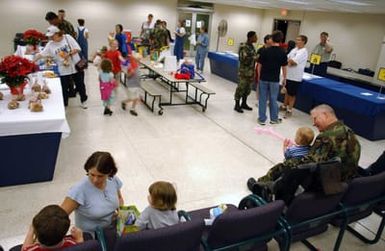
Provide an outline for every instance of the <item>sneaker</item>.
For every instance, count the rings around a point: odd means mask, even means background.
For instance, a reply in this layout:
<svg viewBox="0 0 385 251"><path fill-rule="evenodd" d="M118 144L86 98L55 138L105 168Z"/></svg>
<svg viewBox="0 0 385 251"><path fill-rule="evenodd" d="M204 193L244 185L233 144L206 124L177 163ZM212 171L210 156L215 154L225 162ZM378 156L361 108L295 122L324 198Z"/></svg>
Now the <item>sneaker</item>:
<svg viewBox="0 0 385 251"><path fill-rule="evenodd" d="M82 104L80 105L83 109L87 109L88 108L87 103L86 101L80 103Z"/></svg>
<svg viewBox="0 0 385 251"><path fill-rule="evenodd" d="M266 125L266 122L260 121L258 118L257 122L258 124L263 126Z"/></svg>
<svg viewBox="0 0 385 251"><path fill-rule="evenodd" d="M130 114L134 116L138 116L137 112L134 110L130 110Z"/></svg>
<svg viewBox="0 0 385 251"><path fill-rule="evenodd" d="M254 186L257 182L255 179L255 178L252 177L248 179L247 184L248 189L252 192L253 192Z"/></svg>
<svg viewBox="0 0 385 251"><path fill-rule="evenodd" d="M124 110L126 110L126 103L122 102L121 104L121 108Z"/></svg>
<svg viewBox="0 0 385 251"><path fill-rule="evenodd" d="M284 115L284 117L285 119L291 117L292 115L292 111L287 110Z"/></svg>
<svg viewBox="0 0 385 251"><path fill-rule="evenodd" d="M272 120L271 119L270 124L278 124L282 123L282 119L280 118L276 119L278 120Z"/></svg>
<svg viewBox="0 0 385 251"><path fill-rule="evenodd" d="M282 104L279 108L280 111L286 111L287 109L287 107L283 105Z"/></svg>

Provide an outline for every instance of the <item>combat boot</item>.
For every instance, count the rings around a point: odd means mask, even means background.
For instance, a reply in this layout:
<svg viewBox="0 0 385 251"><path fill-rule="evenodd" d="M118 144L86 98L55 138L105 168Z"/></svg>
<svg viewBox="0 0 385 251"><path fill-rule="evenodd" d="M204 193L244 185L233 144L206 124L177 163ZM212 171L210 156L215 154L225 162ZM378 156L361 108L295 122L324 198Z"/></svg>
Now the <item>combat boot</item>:
<svg viewBox="0 0 385 251"><path fill-rule="evenodd" d="M240 105L240 100L235 100L235 105L234 110L240 113L243 113L243 111Z"/></svg>
<svg viewBox="0 0 385 251"><path fill-rule="evenodd" d="M252 111L250 110L254 110L252 108L247 105L247 96L243 96L242 99L242 103L241 108L247 110Z"/></svg>

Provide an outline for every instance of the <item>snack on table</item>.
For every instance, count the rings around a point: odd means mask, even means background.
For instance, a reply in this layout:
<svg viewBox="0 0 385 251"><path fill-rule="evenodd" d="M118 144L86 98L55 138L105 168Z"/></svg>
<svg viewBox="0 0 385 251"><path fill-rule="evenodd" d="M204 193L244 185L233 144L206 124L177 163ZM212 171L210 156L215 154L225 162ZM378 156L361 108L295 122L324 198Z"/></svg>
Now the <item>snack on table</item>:
<svg viewBox="0 0 385 251"><path fill-rule="evenodd" d="M8 109L12 110L15 109L19 108L19 103L15 100L13 100L9 102L8 105Z"/></svg>
<svg viewBox="0 0 385 251"><path fill-rule="evenodd" d="M45 83L43 86L41 91L46 93L47 94L51 94L51 91L47 84Z"/></svg>
<svg viewBox="0 0 385 251"><path fill-rule="evenodd" d="M32 91L37 92L41 92L42 90L41 84L40 86L36 81L32 86L31 89Z"/></svg>
<svg viewBox="0 0 385 251"><path fill-rule="evenodd" d="M31 112L42 112L43 110L43 105L42 105L40 100L36 101L38 102L34 102L30 103L29 107Z"/></svg>
<svg viewBox="0 0 385 251"><path fill-rule="evenodd" d="M55 78L56 76L56 74L52 71L45 71L43 74L44 77L51 78Z"/></svg>
<svg viewBox="0 0 385 251"><path fill-rule="evenodd" d="M49 95L45 92L39 92L37 97L39 98L37 99L48 99L49 97Z"/></svg>
<svg viewBox="0 0 385 251"><path fill-rule="evenodd" d="M0 92L0 100L3 100L4 95L2 94L4 93Z"/></svg>

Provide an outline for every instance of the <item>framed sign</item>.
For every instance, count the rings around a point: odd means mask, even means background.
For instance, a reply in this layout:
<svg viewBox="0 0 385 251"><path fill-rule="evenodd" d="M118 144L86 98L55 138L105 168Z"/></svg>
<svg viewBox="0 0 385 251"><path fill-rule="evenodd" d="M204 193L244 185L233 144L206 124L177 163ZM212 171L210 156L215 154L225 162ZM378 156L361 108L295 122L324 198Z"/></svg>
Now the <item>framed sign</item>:
<svg viewBox="0 0 385 251"><path fill-rule="evenodd" d="M321 62L321 55L312 53L310 57L310 63L315 65L319 65Z"/></svg>
<svg viewBox="0 0 385 251"><path fill-rule="evenodd" d="M185 26L187 27L191 27L191 20L185 20Z"/></svg>
<svg viewBox="0 0 385 251"><path fill-rule="evenodd" d="M385 68L383 67L381 67L378 72L378 80L383 81L385 82Z"/></svg>
<svg viewBox="0 0 385 251"><path fill-rule="evenodd" d="M227 41L227 45L229 46L233 46L234 44L234 39L232 38L228 38Z"/></svg>

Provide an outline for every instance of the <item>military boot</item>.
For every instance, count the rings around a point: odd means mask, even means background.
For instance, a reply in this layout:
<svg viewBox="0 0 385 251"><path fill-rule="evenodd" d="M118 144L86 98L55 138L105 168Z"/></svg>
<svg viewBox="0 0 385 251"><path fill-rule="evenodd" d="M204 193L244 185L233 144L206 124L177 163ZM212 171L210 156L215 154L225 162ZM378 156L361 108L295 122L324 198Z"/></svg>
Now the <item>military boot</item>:
<svg viewBox="0 0 385 251"><path fill-rule="evenodd" d="M247 96L243 96L242 99L242 103L241 108L247 110L252 111L250 110L254 110L252 108L247 105Z"/></svg>
<svg viewBox="0 0 385 251"><path fill-rule="evenodd" d="M243 113L243 111L240 105L240 100L235 100L235 105L234 110L240 113Z"/></svg>

